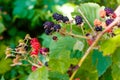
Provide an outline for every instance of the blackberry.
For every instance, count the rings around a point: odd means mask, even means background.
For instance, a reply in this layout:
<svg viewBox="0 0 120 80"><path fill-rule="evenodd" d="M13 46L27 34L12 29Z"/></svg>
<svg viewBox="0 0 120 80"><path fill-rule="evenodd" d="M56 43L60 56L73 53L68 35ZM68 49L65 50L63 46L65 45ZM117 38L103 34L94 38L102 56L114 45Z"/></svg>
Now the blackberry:
<svg viewBox="0 0 120 80"><path fill-rule="evenodd" d="M91 34L87 33L86 36L89 36Z"/></svg>
<svg viewBox="0 0 120 80"><path fill-rule="evenodd" d="M49 52L49 48L44 48L43 51L45 52Z"/></svg>
<svg viewBox="0 0 120 80"><path fill-rule="evenodd" d="M54 12L53 17L56 21L63 20L63 15L56 13L55 14Z"/></svg>
<svg viewBox="0 0 120 80"><path fill-rule="evenodd" d="M46 63L44 65L48 67L48 62L44 62Z"/></svg>
<svg viewBox="0 0 120 80"><path fill-rule="evenodd" d="M49 48L41 48L40 51L41 55L42 54L49 52Z"/></svg>
<svg viewBox="0 0 120 80"><path fill-rule="evenodd" d="M107 8L107 6L104 10L106 11L106 16L111 16L109 15L114 13L114 12L111 8Z"/></svg>
<svg viewBox="0 0 120 80"><path fill-rule="evenodd" d="M24 48L27 52L28 49L28 45L25 45Z"/></svg>
<svg viewBox="0 0 120 80"><path fill-rule="evenodd" d="M80 25L83 21L81 16L76 16L75 19L76 25Z"/></svg>
<svg viewBox="0 0 120 80"><path fill-rule="evenodd" d="M57 36L53 36L52 38L53 40L57 40L58 39Z"/></svg>
<svg viewBox="0 0 120 80"><path fill-rule="evenodd" d="M96 26L95 29L95 31L102 31L102 26Z"/></svg>
<svg viewBox="0 0 120 80"><path fill-rule="evenodd" d="M52 27L54 27L54 31L59 31L60 28L61 30L61 26L58 24L56 24Z"/></svg>
<svg viewBox="0 0 120 80"><path fill-rule="evenodd" d="M54 25L54 23L52 22L46 21L48 22L45 22L43 25L45 30L46 29L51 29Z"/></svg>
<svg viewBox="0 0 120 80"><path fill-rule="evenodd" d="M62 20L64 23L68 22L69 20L67 16L64 16Z"/></svg>
<svg viewBox="0 0 120 80"><path fill-rule="evenodd" d="M107 26L113 22L115 20L111 19L107 19L105 22Z"/></svg>
<svg viewBox="0 0 120 80"><path fill-rule="evenodd" d="M48 35L53 31L49 29L45 29L45 33Z"/></svg>

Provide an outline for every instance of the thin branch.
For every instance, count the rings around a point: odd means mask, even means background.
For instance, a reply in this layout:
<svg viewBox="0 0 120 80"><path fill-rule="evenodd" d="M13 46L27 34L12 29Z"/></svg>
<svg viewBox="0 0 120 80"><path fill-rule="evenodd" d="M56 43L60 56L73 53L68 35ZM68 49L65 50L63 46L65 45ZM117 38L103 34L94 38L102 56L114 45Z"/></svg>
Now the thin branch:
<svg viewBox="0 0 120 80"><path fill-rule="evenodd" d="M95 33L94 28L93 30L92 26L84 15L80 9L78 9L78 10L86 22L94 33Z"/></svg>
<svg viewBox="0 0 120 80"><path fill-rule="evenodd" d="M63 34L70 36L77 38L90 39L88 37L79 35L74 34L70 32L66 32Z"/></svg>
<svg viewBox="0 0 120 80"><path fill-rule="evenodd" d="M116 19L104 30L100 33L98 35L93 43L87 50L84 55L81 59L78 64L78 68L74 71L69 80L73 80L74 77L78 70L79 69L86 58L90 53L93 48L97 43L105 32L115 26L120 20L120 14L118 13L118 15ZM120 6L118 7L119 9L118 10L120 9ZM118 11L119 13L120 11ZM116 14L117 14L117 13L116 12Z"/></svg>
<svg viewBox="0 0 120 80"><path fill-rule="evenodd" d="M72 34L72 24L70 24L70 31Z"/></svg>
<svg viewBox="0 0 120 80"><path fill-rule="evenodd" d="M83 35L85 35L83 28L83 26L79 27L81 28Z"/></svg>
<svg viewBox="0 0 120 80"><path fill-rule="evenodd" d="M39 69L40 66L36 64L29 60L27 60L28 62L34 66L38 67Z"/></svg>

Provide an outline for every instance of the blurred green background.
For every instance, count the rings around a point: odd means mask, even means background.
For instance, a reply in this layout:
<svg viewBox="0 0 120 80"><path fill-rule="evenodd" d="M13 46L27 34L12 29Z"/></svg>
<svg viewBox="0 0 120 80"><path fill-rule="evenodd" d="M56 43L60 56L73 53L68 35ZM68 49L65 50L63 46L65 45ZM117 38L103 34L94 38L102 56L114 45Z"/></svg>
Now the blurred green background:
<svg viewBox="0 0 120 80"><path fill-rule="evenodd" d="M4 59L5 57L5 50L7 46L9 46L13 48L15 47L19 39L25 38L24 37L27 33L31 35L33 37L37 37L41 36L44 32L42 25L46 20L48 20L52 21L52 13L57 12L61 12L61 10L63 14L69 14L71 11L72 8L73 10L75 6L80 4L89 2L98 3L99 5L109 7L114 9L119 5L120 1L118 0L0 0L0 79L3 80L26 80L27 76L29 75L31 71L30 66L29 67L25 65L22 66L10 67L10 65L12 62L12 60L10 59ZM66 6L66 7L70 7L70 10L67 10L67 13L64 7ZM42 43L42 40L41 41Z"/></svg>

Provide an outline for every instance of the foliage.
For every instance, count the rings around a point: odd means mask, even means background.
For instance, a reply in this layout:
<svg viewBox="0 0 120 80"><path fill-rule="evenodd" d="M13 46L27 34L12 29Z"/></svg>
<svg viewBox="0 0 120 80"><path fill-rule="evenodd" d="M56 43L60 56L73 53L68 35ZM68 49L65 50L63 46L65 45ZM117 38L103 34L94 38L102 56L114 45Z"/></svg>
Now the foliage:
<svg viewBox="0 0 120 80"><path fill-rule="evenodd" d="M34 72L33 72L29 75L27 80L35 80L33 79L40 80L49 80L48 77L48 69L47 71L46 67L43 67L39 69Z"/></svg>
<svg viewBox="0 0 120 80"><path fill-rule="evenodd" d="M111 0L109 2L105 0L62 0L64 1L58 0L12 0L14 1L8 0L0 0L0 65L1 63L0 70L0 76L1 80L18 80L16 79L23 80L69 80L70 76L71 75L66 72L71 68L71 65L76 66L79 61L83 56L85 52L89 46L86 41L85 39L76 38L72 36L62 35L55 33L52 35L47 36L49 35L43 34L44 30L42 26L44 21L53 21L56 23L51 17L54 12L57 12L69 17L69 19L74 19L76 15L81 15L79 11L77 10L79 9L83 12L85 16L92 26L93 28L94 26L93 22L96 18L102 20L99 16L99 11L105 7L103 6L112 7L114 10L120 3L120 1L118 0L117 1ZM75 78L79 78L82 80L120 80L119 73L120 75L120 66L119 68L120 62L119 53L120 47L119 42L120 44L120 37L119 33L120 33L119 29L118 29L113 32L118 35L111 37L108 35L104 35L98 45L99 45L100 49L96 49L92 51L88 57L86 59L81 68L80 68L75 76ZM17 41L24 37L27 33L34 37L38 37L41 42L42 46L46 47L50 49L49 55L48 55L46 59L44 56L39 55L39 56L42 61L43 62L48 61L48 67L44 66L41 68L39 68L35 71L31 72L31 67L28 63L24 63L23 66L19 66L11 67L10 65L12 62L12 57L8 59L5 59L5 51L9 44L11 48L15 48L16 44L18 44ZM74 24L72 24L72 30L74 34L80 35L84 35L88 32L92 32L88 25L88 24L85 23L83 27L85 28L84 33L83 33L81 29ZM68 24L60 23L63 27L63 28L67 27L66 30L70 32L70 25ZM58 38L57 42L52 39L53 35L56 35ZM94 3L86 3L88 2L96 2ZM107 36L108 38L105 37Z"/></svg>

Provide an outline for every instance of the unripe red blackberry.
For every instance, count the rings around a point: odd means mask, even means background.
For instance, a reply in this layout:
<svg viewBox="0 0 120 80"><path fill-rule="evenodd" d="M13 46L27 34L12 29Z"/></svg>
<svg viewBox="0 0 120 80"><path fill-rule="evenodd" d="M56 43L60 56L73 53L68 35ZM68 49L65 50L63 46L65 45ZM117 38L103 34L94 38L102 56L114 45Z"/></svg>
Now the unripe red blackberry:
<svg viewBox="0 0 120 80"><path fill-rule="evenodd" d="M40 48L40 53L43 55L47 55L49 51L49 48Z"/></svg>

